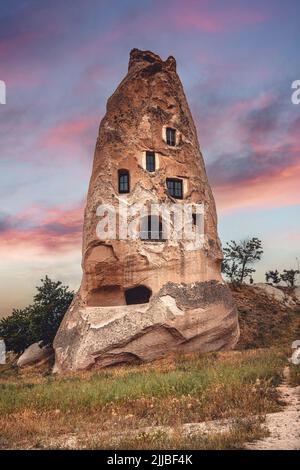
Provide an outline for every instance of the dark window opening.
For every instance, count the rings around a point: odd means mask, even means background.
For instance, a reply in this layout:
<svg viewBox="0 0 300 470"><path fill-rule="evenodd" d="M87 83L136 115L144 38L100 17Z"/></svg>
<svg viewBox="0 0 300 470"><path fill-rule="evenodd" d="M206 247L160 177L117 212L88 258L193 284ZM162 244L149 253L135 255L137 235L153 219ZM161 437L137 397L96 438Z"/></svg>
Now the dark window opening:
<svg viewBox="0 0 300 470"><path fill-rule="evenodd" d="M119 193L129 193L130 189L129 184L129 171L127 170L119 170L118 175L118 189Z"/></svg>
<svg viewBox="0 0 300 470"><path fill-rule="evenodd" d="M167 185L168 191L170 195L171 196L177 199L182 199L183 197L183 184L182 180L176 179L167 179Z"/></svg>
<svg viewBox="0 0 300 470"><path fill-rule="evenodd" d="M148 303L150 299L152 293L150 289L143 285L141 285L126 290L125 293L126 304L128 305L135 304L141 304Z"/></svg>
<svg viewBox="0 0 300 470"><path fill-rule="evenodd" d="M174 146L176 145L176 130L168 127L167 129L166 127L166 139L167 145Z"/></svg>
<svg viewBox="0 0 300 470"><path fill-rule="evenodd" d="M197 214L195 213L192 214L192 219L193 225L196 225L197 221Z"/></svg>
<svg viewBox="0 0 300 470"><path fill-rule="evenodd" d="M146 167L147 171L152 172L156 171L155 170L155 153L153 152L147 151L146 154Z"/></svg>
<svg viewBox="0 0 300 470"><path fill-rule="evenodd" d="M161 217L154 215L148 215L150 216L146 216L141 219L140 234L140 238L143 240L154 240L159 241L164 240L163 233L163 227Z"/></svg>

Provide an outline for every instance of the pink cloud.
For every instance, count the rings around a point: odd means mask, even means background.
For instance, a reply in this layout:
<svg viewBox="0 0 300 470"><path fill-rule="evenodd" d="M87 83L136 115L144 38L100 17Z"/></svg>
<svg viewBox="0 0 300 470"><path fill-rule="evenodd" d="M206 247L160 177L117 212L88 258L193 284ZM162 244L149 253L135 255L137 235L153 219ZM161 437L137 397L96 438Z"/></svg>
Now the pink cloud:
<svg viewBox="0 0 300 470"><path fill-rule="evenodd" d="M68 121L62 122L51 129L43 136L40 139L37 146L45 150L58 151L62 149L68 151L63 154L66 155L69 150L74 158L74 151L80 147L85 147L93 141L95 141L95 129L99 122L99 118L94 116L86 116Z"/></svg>
<svg viewBox="0 0 300 470"><path fill-rule="evenodd" d="M33 250L45 255L48 251L54 255L68 252L76 249L80 249L82 233L82 229L84 209L85 202L83 200L80 204L70 209L65 209L61 207L45 208L41 206L37 206L30 208L17 216L8 218L7 225L0 233L1 251L14 250L25 253ZM28 221L28 226L25 225Z"/></svg>
<svg viewBox="0 0 300 470"><path fill-rule="evenodd" d="M233 154L246 148L246 143L249 139L249 129L244 124L244 119L249 112L265 108L274 102L275 98L271 93L266 93L261 95L243 99L227 104L222 104L222 102L217 106L212 106L207 109L201 109L201 115L197 117L196 124L201 147L208 149L208 155L203 155L209 159L211 151L218 142L222 142L224 147L224 153L232 152ZM196 103L196 113L198 105Z"/></svg>
<svg viewBox="0 0 300 470"><path fill-rule="evenodd" d="M41 67L37 64L33 65L29 68L18 64L18 65L7 68L2 75L2 77L6 82L10 90L13 87L28 88L32 88L47 84L49 81Z"/></svg>
<svg viewBox="0 0 300 470"><path fill-rule="evenodd" d="M282 117L280 99L271 92L252 99L242 100L224 107L216 112L209 112L205 119L200 120L200 136L204 136L205 146L209 151L204 153L207 164L218 208L222 212L228 212L241 209L254 209L282 207L300 203L299 183L300 177L300 167L299 124L297 120L289 126ZM210 152L218 158L209 163ZM222 142L222 149L217 143Z"/></svg>
<svg viewBox="0 0 300 470"><path fill-rule="evenodd" d="M290 205L300 204L300 194L299 190L300 172L300 162L287 168L283 169L272 175L263 174L252 180L222 185L215 185L214 190L217 206L222 213L225 213L244 208L245 210L250 209L258 209L284 207Z"/></svg>
<svg viewBox="0 0 300 470"><path fill-rule="evenodd" d="M226 8L220 9L213 7L212 2L205 0L189 0L181 1L176 0L171 4L160 2L153 8L145 9L143 6L142 11L130 11L129 15L111 25L108 31L102 31L101 37L97 37L83 43L76 51L76 56L82 58L98 56L100 50L104 52L110 53L112 44L120 42L124 38L133 33L136 35L143 35L148 29L151 24L151 33L164 31L167 24L167 31L179 32L200 31L207 33L215 33L239 30L248 26L259 24L267 19L269 15L261 9L251 8L242 6L238 7L230 8L226 5Z"/></svg>
<svg viewBox="0 0 300 470"><path fill-rule="evenodd" d="M180 2L177 1L170 11L169 7L165 13L165 15L170 14L174 24L179 28L184 29L194 29L209 33L213 33L237 30L247 26L255 25L264 21L267 17L266 12L252 8L241 6L236 6L233 8L226 5L226 9L220 9L212 8L212 3L207 1L200 1L189 0L191 1Z"/></svg>
<svg viewBox="0 0 300 470"><path fill-rule="evenodd" d="M32 32L26 32L17 34L6 39L2 39L0 42L0 56L2 59L11 56L15 51L25 47L35 41L41 38L41 32L36 32L30 31Z"/></svg>

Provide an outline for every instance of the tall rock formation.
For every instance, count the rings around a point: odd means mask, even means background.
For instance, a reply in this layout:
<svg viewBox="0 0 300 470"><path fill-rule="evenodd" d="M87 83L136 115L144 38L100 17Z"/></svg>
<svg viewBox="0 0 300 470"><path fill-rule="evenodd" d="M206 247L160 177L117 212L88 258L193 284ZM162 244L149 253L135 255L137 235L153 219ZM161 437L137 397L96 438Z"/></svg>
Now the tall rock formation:
<svg viewBox="0 0 300 470"><path fill-rule="evenodd" d="M237 341L239 333L237 312L229 290L222 280L220 271L222 253L217 231L217 218L214 200L207 178L194 124L180 80L176 72L176 60L170 56L165 62L152 52L135 49L130 52L129 71L108 101L106 114L101 123L95 151L93 168L88 193L83 232L82 283L76 298L65 315L54 342L56 356L55 371L61 372L123 363L149 361L162 356L171 351L207 351L232 348ZM151 204L162 204L169 208L192 207L192 213L188 212L180 226L174 214L169 217L163 212L145 214L136 210L137 203L148 209ZM124 218L124 207L129 213L128 222L138 236L119 236ZM117 221L116 233L103 223ZM202 225L196 213L201 203L203 208ZM192 237L199 232L200 236L196 244Z"/></svg>

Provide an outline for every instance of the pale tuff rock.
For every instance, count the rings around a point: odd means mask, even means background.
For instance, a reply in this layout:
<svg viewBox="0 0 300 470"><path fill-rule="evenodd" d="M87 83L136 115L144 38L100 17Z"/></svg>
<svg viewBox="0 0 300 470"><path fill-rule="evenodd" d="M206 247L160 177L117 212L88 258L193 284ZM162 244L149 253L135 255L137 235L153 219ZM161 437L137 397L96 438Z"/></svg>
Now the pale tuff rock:
<svg viewBox="0 0 300 470"><path fill-rule="evenodd" d="M261 283L255 283L257 284L253 285L261 290L268 296L280 303L283 303L289 306L294 307L295 303L292 298L288 295L282 290L269 284Z"/></svg>
<svg viewBox="0 0 300 470"><path fill-rule="evenodd" d="M279 302L284 302L285 298L285 293L281 290L271 285L263 283L256 283L255 286L256 287L262 290L263 290L266 295L271 297L275 300Z"/></svg>
<svg viewBox="0 0 300 470"><path fill-rule="evenodd" d="M299 302L300 304L300 287L296 287L294 290L294 296L298 304Z"/></svg>
<svg viewBox="0 0 300 470"><path fill-rule="evenodd" d="M30 366L36 364L38 364L46 360L48 360L52 357L54 352L52 347L42 345L40 341L36 343L34 343L27 348L25 350L19 358L18 357L17 366L21 368L26 366Z"/></svg>
<svg viewBox="0 0 300 470"><path fill-rule="evenodd" d="M217 218L214 200L207 178L194 124L179 77L176 72L176 60L170 56L165 62L152 52L135 49L130 53L129 72L107 102L107 111L101 123L97 140L85 214L83 234L82 283L76 298L66 314L55 339L56 362L55 370L60 372L97 366L101 367L122 362L138 362L152 360L174 350L191 351L207 351L234 347L239 333L236 309L228 289L222 280L220 270L222 253L217 231ZM99 239L96 230L99 220L98 206L103 203L111 205L118 211L120 200L130 208L136 203L204 204L204 230L203 245L195 250L188 239L173 240L113 239ZM182 199L177 199L168 193L166 178L181 180ZM129 174L129 193L120 195L119 176L125 169ZM155 170L150 172L146 165L146 152L155 152ZM174 129L174 142L166 142L168 128Z"/></svg>

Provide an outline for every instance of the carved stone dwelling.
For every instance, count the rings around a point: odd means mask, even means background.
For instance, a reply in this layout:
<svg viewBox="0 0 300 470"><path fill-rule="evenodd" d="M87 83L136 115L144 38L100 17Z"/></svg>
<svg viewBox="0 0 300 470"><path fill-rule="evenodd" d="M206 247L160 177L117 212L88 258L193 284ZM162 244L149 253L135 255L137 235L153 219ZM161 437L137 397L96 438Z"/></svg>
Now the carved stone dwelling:
<svg viewBox="0 0 300 470"><path fill-rule="evenodd" d="M194 124L181 83L176 71L176 60L170 56L165 62L152 52L133 49L130 54L128 73L107 102L107 111L101 123L97 140L84 220L82 265L83 273L81 286L60 327L54 342L56 356L55 371L59 372L105 366L121 363L149 361L160 357L172 351L206 351L232 348L236 344L239 333L237 312L229 290L222 279L220 271L222 252L217 232L217 218L214 200L207 178ZM204 205L202 244L197 247L185 236L171 239L165 236L165 218L160 215L146 215L129 219L139 236L133 238L120 239L109 232L99 234L99 223L104 217L98 207L104 204L115 209L117 228L121 225L120 206L130 208L141 203L148 208L150 204ZM191 213L191 231L198 230L196 215ZM171 216L170 225L174 230L174 222Z"/></svg>

